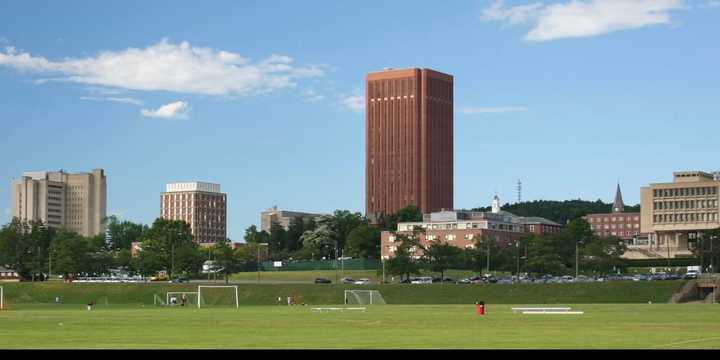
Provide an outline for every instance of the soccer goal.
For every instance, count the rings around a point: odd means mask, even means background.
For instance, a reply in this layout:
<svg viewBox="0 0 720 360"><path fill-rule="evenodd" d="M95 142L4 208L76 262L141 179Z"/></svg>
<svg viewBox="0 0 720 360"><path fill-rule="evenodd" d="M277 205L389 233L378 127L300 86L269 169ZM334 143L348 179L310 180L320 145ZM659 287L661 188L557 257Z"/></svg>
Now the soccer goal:
<svg viewBox="0 0 720 360"><path fill-rule="evenodd" d="M344 295L344 304L358 304L365 305L386 304L384 299L378 290L345 290Z"/></svg>
<svg viewBox="0 0 720 360"><path fill-rule="evenodd" d="M2 286L0 286L0 310L4 309L4 290Z"/></svg>
<svg viewBox="0 0 720 360"><path fill-rule="evenodd" d="M185 305L196 305L198 302L198 292L167 292L166 297L165 304L169 306L174 306L183 305L182 299L185 298Z"/></svg>
<svg viewBox="0 0 720 360"><path fill-rule="evenodd" d="M212 306L229 306L239 308L238 286L231 286L199 285L197 293L197 308Z"/></svg>

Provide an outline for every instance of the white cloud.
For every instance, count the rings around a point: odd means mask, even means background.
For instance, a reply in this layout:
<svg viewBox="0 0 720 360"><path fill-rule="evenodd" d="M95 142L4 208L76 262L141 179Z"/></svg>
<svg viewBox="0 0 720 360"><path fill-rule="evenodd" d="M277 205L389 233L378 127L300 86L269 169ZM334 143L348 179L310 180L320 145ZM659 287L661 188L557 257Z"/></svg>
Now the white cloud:
<svg viewBox="0 0 720 360"><path fill-rule="evenodd" d="M365 108L365 101L364 96L352 95L348 96L340 96L340 104L344 109L356 112L362 112Z"/></svg>
<svg viewBox="0 0 720 360"><path fill-rule="evenodd" d="M79 98L82 100L97 101L108 101L128 104L139 105L143 105L142 101L133 98L123 97L97 97L87 96L83 96Z"/></svg>
<svg viewBox="0 0 720 360"><path fill-rule="evenodd" d="M66 81L96 86L147 91L166 91L180 93L220 96L251 96L296 86L299 79L323 77L327 67L322 65L294 66L292 58L282 55L272 55L265 59L253 62L236 53L204 47L192 47L187 41L176 45L165 39L144 49L130 48L120 51L104 51L93 57L81 58L70 58L54 61L9 47L0 53L0 64L14 68L18 71L45 74L55 74L60 76L50 79L35 80L40 83L47 81Z"/></svg>
<svg viewBox="0 0 720 360"><path fill-rule="evenodd" d="M326 97L312 89L308 89L304 91L303 90L302 95L306 101L311 102L316 102L324 99Z"/></svg>
<svg viewBox="0 0 720 360"><path fill-rule="evenodd" d="M184 101L178 101L163 105L156 110L141 109L141 114L147 117L171 119L172 118L183 119L187 119L189 110L188 103Z"/></svg>
<svg viewBox="0 0 720 360"><path fill-rule="evenodd" d="M506 107L462 107L458 109L458 113L469 114L497 113L523 112L527 111L527 108L523 107L511 106Z"/></svg>
<svg viewBox="0 0 720 360"><path fill-rule="evenodd" d="M494 2L482 12L481 21L499 21L510 25L529 24L533 28L526 34L525 39L529 41L546 41L567 38L595 36L622 30L635 29L649 26L671 24L670 12L681 9L685 7L685 0L572 0L564 3L550 4L536 3L511 7L505 7L503 0L499 0Z"/></svg>

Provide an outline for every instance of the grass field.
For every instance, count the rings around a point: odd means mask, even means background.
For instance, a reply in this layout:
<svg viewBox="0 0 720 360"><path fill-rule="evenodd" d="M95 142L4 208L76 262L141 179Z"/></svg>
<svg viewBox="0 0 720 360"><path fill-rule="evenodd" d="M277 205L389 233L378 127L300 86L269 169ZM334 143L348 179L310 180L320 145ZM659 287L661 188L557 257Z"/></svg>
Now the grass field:
<svg viewBox="0 0 720 360"><path fill-rule="evenodd" d="M146 305L97 306L94 311L86 311L82 305L47 305L17 304L10 310L0 311L0 349L57 348L137 348L148 349L171 348L334 348L364 349L397 348L643 348L655 349L704 348L720 349L720 305L632 304L584 304L572 305L574 309L584 310L585 315L532 315L512 314L511 305L487 304L487 316L475 316L474 305L382 305L368 307L367 312L313 313L310 306L242 306L238 309L157 308Z"/></svg>
<svg viewBox="0 0 720 360"><path fill-rule="evenodd" d="M480 300L495 304L534 303L550 304L563 303L648 303L666 303L683 285L684 281L653 281L643 282L621 281L617 282L565 284L513 284L467 285L445 284L419 285L377 285L373 286L322 284L239 284L239 302L244 305L276 305L278 297L294 296L301 302L313 305L342 303L345 289L378 289L388 304L398 305L403 304L471 304ZM161 283L139 284L71 284L47 283L24 283L4 284L6 302L11 308L17 305L51 303L56 296L61 296L63 303L84 304L91 300L112 305L127 304L152 304L154 295L164 297L167 291L194 291L198 284L175 284Z"/></svg>

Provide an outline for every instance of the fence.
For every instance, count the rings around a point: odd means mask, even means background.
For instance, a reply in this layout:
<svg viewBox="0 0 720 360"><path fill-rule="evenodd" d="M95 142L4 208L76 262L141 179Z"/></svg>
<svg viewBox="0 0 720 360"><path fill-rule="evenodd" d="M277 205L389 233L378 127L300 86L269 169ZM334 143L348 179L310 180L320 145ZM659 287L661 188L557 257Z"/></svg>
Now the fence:
<svg viewBox="0 0 720 360"><path fill-rule="evenodd" d="M270 261L261 263L263 271L297 271L320 270L335 270L337 265L337 269L352 270L376 270L381 269L381 264L379 259L349 259L347 260L337 260L337 262L333 260L299 261L283 261L281 266L276 266L275 262Z"/></svg>

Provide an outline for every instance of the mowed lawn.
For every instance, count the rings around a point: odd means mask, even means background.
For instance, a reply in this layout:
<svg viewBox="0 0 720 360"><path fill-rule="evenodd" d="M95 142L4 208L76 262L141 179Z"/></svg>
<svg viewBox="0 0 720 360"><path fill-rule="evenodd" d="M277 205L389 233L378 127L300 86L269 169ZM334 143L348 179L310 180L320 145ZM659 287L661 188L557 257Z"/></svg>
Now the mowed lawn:
<svg viewBox="0 0 720 360"><path fill-rule="evenodd" d="M97 306L93 311L86 311L82 305L46 305L16 305L13 309L0 311L0 349L37 348L266 348L337 348L360 349L397 348L649 348L656 349L693 348L720 348L720 306L709 304L570 305L575 309L585 311L585 315L532 315L512 314L511 305L488 305L486 316L475 316L474 305L383 305L369 306L366 312L318 313L311 311L312 306L243 306L239 309L223 308L160 308L136 305Z"/></svg>

